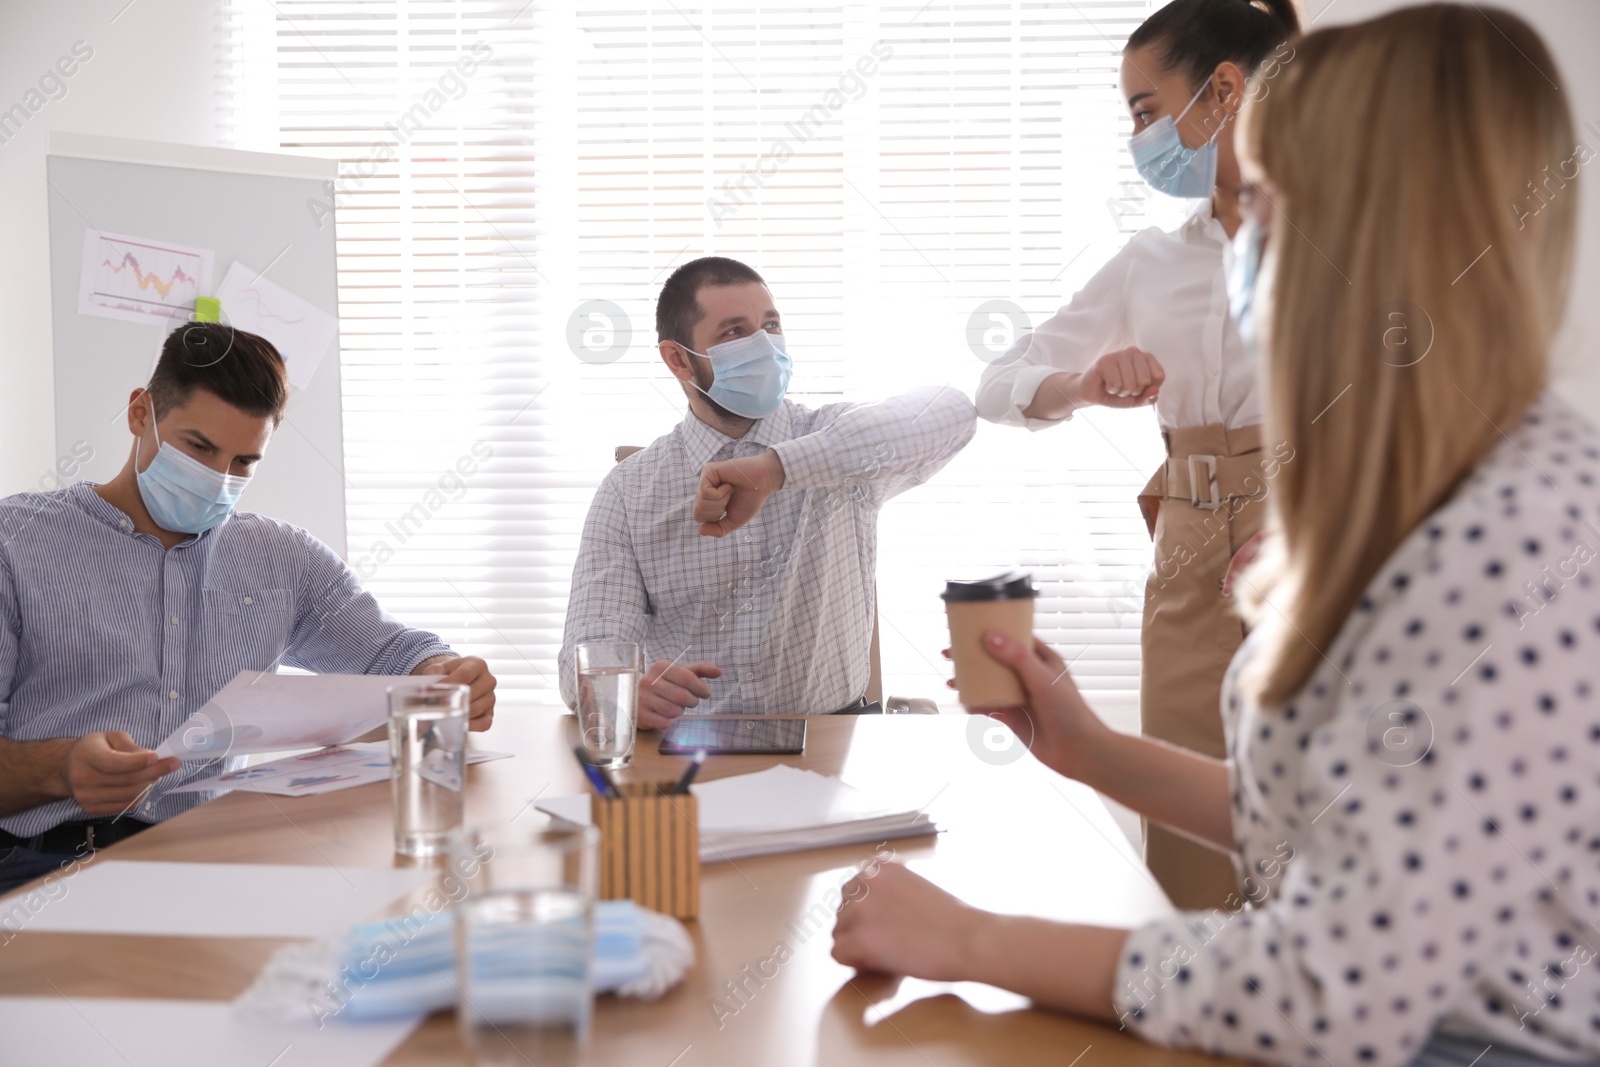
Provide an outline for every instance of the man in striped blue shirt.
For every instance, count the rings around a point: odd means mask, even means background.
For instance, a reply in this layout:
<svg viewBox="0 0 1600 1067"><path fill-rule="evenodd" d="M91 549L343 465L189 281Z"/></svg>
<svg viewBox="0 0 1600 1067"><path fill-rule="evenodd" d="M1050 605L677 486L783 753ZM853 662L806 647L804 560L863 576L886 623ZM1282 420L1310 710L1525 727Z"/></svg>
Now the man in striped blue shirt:
<svg viewBox="0 0 1600 1067"><path fill-rule="evenodd" d="M471 688L471 728L485 730L493 719L495 679L481 659L459 657L433 634L409 628L386 615L335 553L301 528L232 508L283 416L289 390L281 357L265 339L213 323L190 323L169 336L148 387L132 391L126 418L135 440L124 468L111 482L0 499L0 892L209 799L208 793L167 793L173 785L219 768L158 758L153 748L240 671L287 665L324 673L435 674Z"/></svg>

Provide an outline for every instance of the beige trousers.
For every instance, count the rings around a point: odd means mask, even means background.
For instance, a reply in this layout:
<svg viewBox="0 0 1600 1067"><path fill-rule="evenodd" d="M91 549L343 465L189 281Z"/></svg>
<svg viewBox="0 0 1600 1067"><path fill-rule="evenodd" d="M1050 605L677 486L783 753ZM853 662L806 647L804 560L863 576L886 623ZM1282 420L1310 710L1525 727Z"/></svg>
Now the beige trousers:
<svg viewBox="0 0 1600 1067"><path fill-rule="evenodd" d="M1138 498L1154 539L1155 562L1146 584L1141 641L1141 727L1144 734L1215 758L1226 756L1220 704L1222 679L1246 631L1220 587L1233 554L1260 529L1265 513L1266 474L1262 473L1259 426L1230 431L1218 425L1175 430L1167 434L1170 457ZM1229 856L1146 820L1144 859L1175 906L1188 911L1221 907L1239 887Z"/></svg>

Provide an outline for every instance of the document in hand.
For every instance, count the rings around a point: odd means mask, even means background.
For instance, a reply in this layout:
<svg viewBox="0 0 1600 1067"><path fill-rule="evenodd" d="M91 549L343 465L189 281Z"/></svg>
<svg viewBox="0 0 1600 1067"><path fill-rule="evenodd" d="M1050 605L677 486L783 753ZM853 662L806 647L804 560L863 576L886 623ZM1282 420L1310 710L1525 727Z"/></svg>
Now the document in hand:
<svg viewBox="0 0 1600 1067"><path fill-rule="evenodd" d="M937 832L938 826L924 813L848 785L838 779L780 764L760 772L718 779L691 787L699 803L700 854L702 862L714 862L751 856L913 836ZM545 799L535 806L554 817L583 825L590 823L589 795Z"/></svg>
<svg viewBox="0 0 1600 1067"><path fill-rule="evenodd" d="M397 686L428 686L439 679L426 676L343 675L288 675L244 670L184 722L156 748L157 755L199 759L345 744L384 724L388 715L387 689Z"/></svg>

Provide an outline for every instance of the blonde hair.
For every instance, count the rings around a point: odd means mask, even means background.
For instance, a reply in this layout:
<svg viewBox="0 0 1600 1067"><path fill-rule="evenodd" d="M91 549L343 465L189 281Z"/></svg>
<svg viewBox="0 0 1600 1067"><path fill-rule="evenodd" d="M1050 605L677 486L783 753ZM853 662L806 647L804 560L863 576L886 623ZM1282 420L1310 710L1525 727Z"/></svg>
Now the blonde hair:
<svg viewBox="0 0 1600 1067"><path fill-rule="evenodd" d="M1264 706L1284 705L1305 684L1378 570L1422 520L1440 506L1545 388L1550 344L1564 312L1570 277L1577 198L1575 133L1555 65L1542 40L1522 19L1502 10L1436 3L1312 34L1293 42L1294 55L1247 105L1239 135L1244 165L1262 174L1272 202L1272 233L1257 298L1266 402L1265 437L1294 448L1269 492L1269 516L1280 543L1245 576L1246 617L1267 631L1244 682Z"/></svg>

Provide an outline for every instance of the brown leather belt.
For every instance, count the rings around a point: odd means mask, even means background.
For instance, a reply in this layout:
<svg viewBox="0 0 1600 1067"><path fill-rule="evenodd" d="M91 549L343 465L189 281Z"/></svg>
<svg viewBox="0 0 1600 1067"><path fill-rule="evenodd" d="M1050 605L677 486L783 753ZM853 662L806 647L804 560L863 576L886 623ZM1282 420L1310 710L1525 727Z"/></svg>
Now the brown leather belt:
<svg viewBox="0 0 1600 1067"><path fill-rule="evenodd" d="M1262 437L1260 424L1230 430L1220 423L1205 426L1181 428L1163 433L1170 457L1150 481L1143 494L1189 501L1193 506L1208 510L1216 509L1229 499L1258 496L1266 484L1256 454L1262 448ZM1255 475L1254 484L1246 480L1249 475Z"/></svg>

